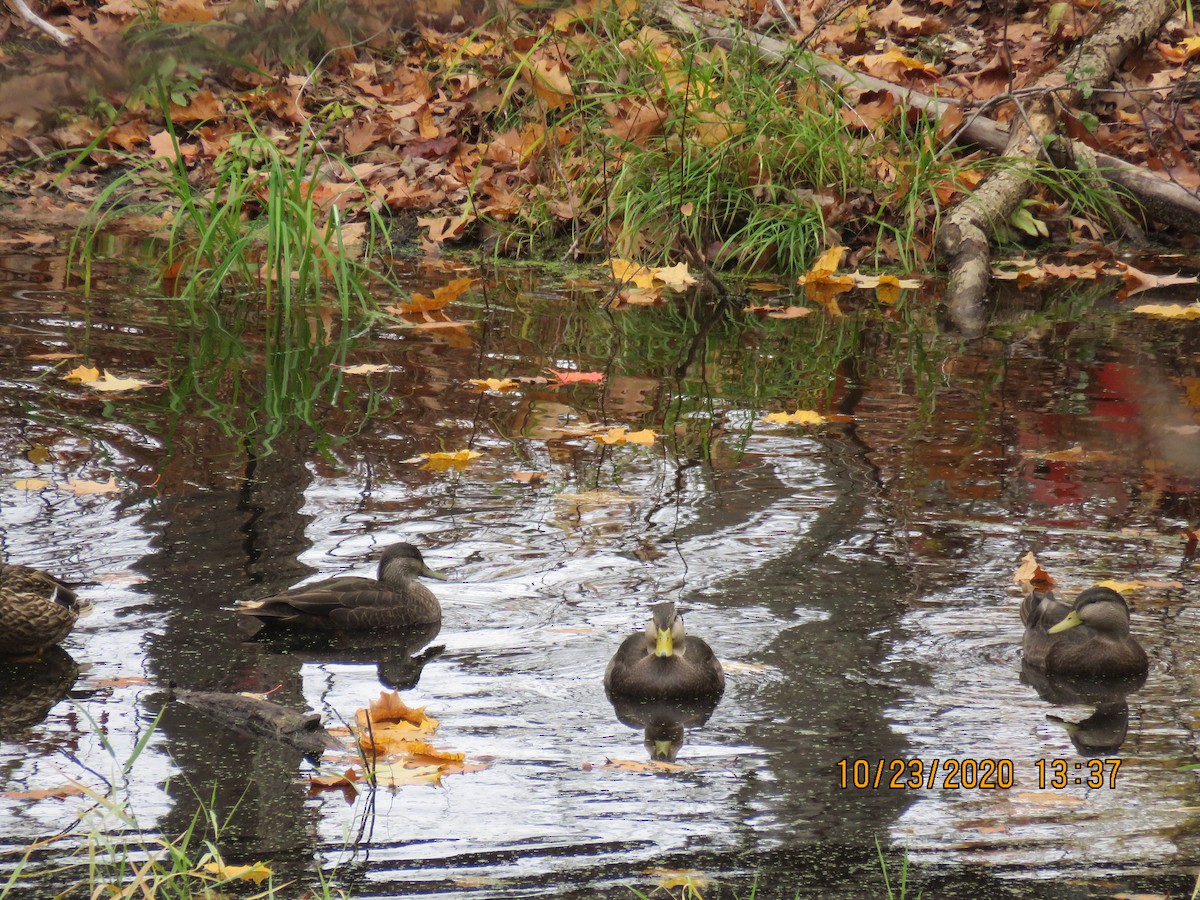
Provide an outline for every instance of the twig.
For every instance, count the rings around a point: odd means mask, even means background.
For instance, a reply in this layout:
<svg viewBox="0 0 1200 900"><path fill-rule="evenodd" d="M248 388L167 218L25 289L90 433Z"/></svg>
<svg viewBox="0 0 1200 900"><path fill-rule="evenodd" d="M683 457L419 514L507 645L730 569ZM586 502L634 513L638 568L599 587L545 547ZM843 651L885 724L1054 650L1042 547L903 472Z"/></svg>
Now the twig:
<svg viewBox="0 0 1200 900"><path fill-rule="evenodd" d="M48 35L64 48L73 46L76 39L40 17L30 8L24 0L10 0L11 3L25 20Z"/></svg>

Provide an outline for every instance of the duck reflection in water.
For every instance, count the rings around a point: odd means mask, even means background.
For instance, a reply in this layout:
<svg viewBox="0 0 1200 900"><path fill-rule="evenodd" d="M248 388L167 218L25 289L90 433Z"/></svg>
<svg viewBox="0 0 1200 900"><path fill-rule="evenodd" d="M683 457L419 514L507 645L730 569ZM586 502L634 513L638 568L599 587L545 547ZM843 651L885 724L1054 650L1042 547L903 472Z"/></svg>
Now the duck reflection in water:
<svg viewBox="0 0 1200 900"><path fill-rule="evenodd" d="M1075 723L1057 715L1047 715L1047 719L1064 727L1077 751L1083 756L1100 756L1111 755L1119 750L1127 735L1129 713L1127 697L1142 687L1146 678L1145 673L1121 678L1074 678L1066 676L1049 676L1027 664L1022 668L1021 681L1032 686L1043 700L1056 705L1094 706L1091 715Z"/></svg>
<svg viewBox="0 0 1200 900"><path fill-rule="evenodd" d="M652 606L652 614L643 632L627 637L608 664L604 678L606 692L621 723L644 729L646 747L653 760L674 761L683 742L685 726L704 724L716 708L724 690L724 674L721 664L707 643L698 637L687 635L682 618L672 602L661 602Z"/></svg>
<svg viewBox="0 0 1200 900"><path fill-rule="evenodd" d="M0 659L0 740L9 741L20 740L28 729L44 721L53 707L67 696L81 671L75 660L62 647L52 646L43 651L40 659L35 663L9 661Z"/></svg>
<svg viewBox="0 0 1200 900"><path fill-rule="evenodd" d="M444 645L427 646L440 634L441 621L422 626L371 633L309 633L263 628L251 640L270 653L288 654L301 663L348 663L375 664L378 681L388 690L406 690L416 687L426 664L444 651Z"/></svg>

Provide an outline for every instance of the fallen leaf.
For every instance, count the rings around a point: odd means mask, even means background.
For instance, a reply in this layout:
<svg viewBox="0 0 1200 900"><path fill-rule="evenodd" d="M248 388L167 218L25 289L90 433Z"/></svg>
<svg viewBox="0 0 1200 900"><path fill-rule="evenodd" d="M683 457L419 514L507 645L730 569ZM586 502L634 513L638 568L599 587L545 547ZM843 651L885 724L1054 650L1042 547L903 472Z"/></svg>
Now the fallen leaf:
<svg viewBox="0 0 1200 900"><path fill-rule="evenodd" d="M486 379L469 379L467 383L481 391L496 391L501 392L514 390L519 387L519 383L515 380L510 378L488 378Z"/></svg>
<svg viewBox="0 0 1200 900"><path fill-rule="evenodd" d="M546 369L557 379L557 383L561 385L577 383L587 383L598 384L603 382L604 378L604 374L599 372L578 372L564 371L551 368Z"/></svg>
<svg viewBox="0 0 1200 900"><path fill-rule="evenodd" d="M78 382L82 383L96 381L100 376L100 370L96 368L81 365L62 376L64 381Z"/></svg>
<svg viewBox="0 0 1200 900"><path fill-rule="evenodd" d="M356 723L361 730L367 730L369 724L374 725L405 722L429 730L437 729L437 721L426 715L423 707L416 708L408 706L401 698L398 691L381 691L378 699L370 703L367 708L358 710L356 714Z"/></svg>
<svg viewBox="0 0 1200 900"><path fill-rule="evenodd" d="M1117 263L1121 270L1124 283L1122 288L1117 294L1117 299L1123 300L1135 294L1148 290L1175 285L1194 284L1200 279L1196 276L1156 275L1140 270L1133 266L1126 263ZM1200 316L1199 310L1196 316Z"/></svg>
<svg viewBox="0 0 1200 900"><path fill-rule="evenodd" d="M676 291L681 291L697 284L697 279L689 273L686 263L680 263L671 267L656 268L653 273L655 278L663 283L667 287Z"/></svg>
<svg viewBox="0 0 1200 900"><path fill-rule="evenodd" d="M370 374L389 371L391 366L384 364L358 364L347 366L335 366L339 369L347 374L357 375Z"/></svg>
<svg viewBox="0 0 1200 900"><path fill-rule="evenodd" d="M74 358L81 355L76 352L48 352L50 353L32 354L27 358L37 361L57 361Z"/></svg>
<svg viewBox="0 0 1200 900"><path fill-rule="evenodd" d="M1081 461L1084 456L1084 450L1081 444L1077 444L1069 448L1061 451L1045 452L1027 451L1022 454L1028 458L1052 461L1070 462Z"/></svg>
<svg viewBox="0 0 1200 900"><path fill-rule="evenodd" d="M270 878L273 874L272 870L263 863L259 862L247 865L229 865L220 860L211 860L200 866L200 870L207 872L222 880L243 880L252 881L257 885Z"/></svg>
<svg viewBox="0 0 1200 900"><path fill-rule="evenodd" d="M467 449L451 452L436 452L423 454L405 461L410 462L422 462L422 469L428 471L447 471L453 469L462 470L473 460L481 456L481 453Z"/></svg>
<svg viewBox="0 0 1200 900"><path fill-rule="evenodd" d="M1105 580L1096 583L1096 586L1108 588L1122 594L1132 592L1143 587L1141 583L1136 581L1126 582L1121 582L1110 580Z"/></svg>
<svg viewBox="0 0 1200 900"><path fill-rule="evenodd" d="M384 307L385 311L405 315L411 315L417 313L439 310L463 295L475 284L476 279L468 278L458 278L434 290L431 296L414 292L411 296L409 302L395 306Z"/></svg>
<svg viewBox="0 0 1200 900"><path fill-rule="evenodd" d="M77 479L69 476L66 481L55 484L58 489L72 492L78 495L109 493L120 492L115 477L111 476L107 482L100 482Z"/></svg>
<svg viewBox="0 0 1200 900"><path fill-rule="evenodd" d="M1185 306L1165 304L1161 305L1150 304L1136 307L1133 312L1149 316L1161 318L1190 320L1200 318L1200 304L1194 304Z"/></svg>
<svg viewBox="0 0 1200 900"><path fill-rule="evenodd" d="M8 799L29 800L38 800L48 798L62 798L73 796L82 795L86 793L85 789L79 784L71 783L52 788L21 791L7 791L0 795Z"/></svg>
<svg viewBox="0 0 1200 900"><path fill-rule="evenodd" d="M374 774L377 784L384 787L393 788L409 785L440 785L442 772L439 766L433 765L418 767L409 767L402 764L386 763L376 767Z"/></svg>
<svg viewBox="0 0 1200 900"><path fill-rule="evenodd" d="M681 764L655 760L647 761L641 761L606 758L604 768L614 769L637 772L666 773L689 772L695 771L695 767Z"/></svg>
<svg viewBox="0 0 1200 900"><path fill-rule="evenodd" d="M535 471L519 471L513 473L512 478L517 482L536 486L544 483L547 476L547 472Z"/></svg>
<svg viewBox="0 0 1200 900"><path fill-rule="evenodd" d="M1023 558L1020 565L1013 575L1013 582L1023 586L1027 585L1035 590L1046 591L1051 589L1055 583L1054 579L1039 565L1033 552L1029 551Z"/></svg>
<svg viewBox="0 0 1200 900"><path fill-rule="evenodd" d="M141 389L152 385L152 383L141 379L133 378L122 378L106 371L100 378L83 382L84 386L103 392L116 392Z"/></svg>
<svg viewBox="0 0 1200 900"><path fill-rule="evenodd" d="M763 421L771 423L782 424L820 425L826 421L825 417L812 410L798 410L792 413L771 413L766 415Z"/></svg>
<svg viewBox="0 0 1200 900"><path fill-rule="evenodd" d="M336 790L342 792L347 803L352 802L358 792L355 783L361 779L358 772L351 768L340 775L320 776L312 776L309 780L310 784L308 796L312 797L326 791Z"/></svg>
<svg viewBox="0 0 1200 900"><path fill-rule="evenodd" d="M17 479L12 482L13 486L18 490L27 491L39 490L44 488L50 486L50 482L36 478L30 478L28 479Z"/></svg>
<svg viewBox="0 0 1200 900"><path fill-rule="evenodd" d="M611 445L631 443L646 445L652 445L657 437L656 433L649 429L645 429L635 432L628 432L624 427L613 427L604 432L593 435L596 440L602 444Z"/></svg>
<svg viewBox="0 0 1200 900"><path fill-rule="evenodd" d="M712 883L711 878L696 870L677 870L662 868L652 868L644 871L644 874L655 878L658 887L669 891L675 888L685 888L681 896L700 899L700 891L708 889Z"/></svg>

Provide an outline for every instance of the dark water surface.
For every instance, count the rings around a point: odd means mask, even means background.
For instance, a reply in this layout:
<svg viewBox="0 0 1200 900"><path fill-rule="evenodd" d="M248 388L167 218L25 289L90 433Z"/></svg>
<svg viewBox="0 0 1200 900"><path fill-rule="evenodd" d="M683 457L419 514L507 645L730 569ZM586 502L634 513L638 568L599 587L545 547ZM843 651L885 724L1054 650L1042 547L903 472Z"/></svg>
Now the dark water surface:
<svg viewBox="0 0 1200 900"><path fill-rule="evenodd" d="M465 326L371 329L325 341L234 311L199 328L172 321L169 302L104 286L91 301L57 287L52 261L9 257L0 290L0 557L82 581L95 606L40 675L6 674L0 717L0 872L10 872L28 843L62 831L95 803L85 796L30 796L74 781L121 799L128 820L85 813L105 833L181 834L204 798L223 825L219 841L231 861L268 860L278 873L312 883L318 867L358 897L630 896L655 889L654 869L692 869L714 880L704 896L776 896L885 897L874 841L882 843L896 877L903 848L925 897L1075 897L1190 890L1200 851L1196 764L1200 661L1195 564L1179 534L1200 519L1200 330L1138 319L1111 304L1063 298L1047 314L1002 304L993 337L968 347L934 339L923 313L859 312L842 319L696 321L677 307L602 312L598 288L561 289L522 272L498 275L448 312ZM167 698L169 684L193 690L260 692L336 724L392 686L441 721L434 743L494 763L431 786L307 797L313 765L285 747L244 736ZM435 585L446 615L424 670L406 648L373 638L321 648L245 641L230 607L316 574L371 573L380 545L409 539L454 581ZM1153 660L1146 686L1119 703L1048 702L1021 679L1019 597L1011 573L1031 549L1069 595L1099 579L1162 583L1130 594L1135 631ZM657 598L675 599L729 668L727 693L707 724L689 730L677 758L692 769L668 774L611 768L605 759L647 760L642 733L618 721L600 683L607 659ZM1005 760L1014 782L1004 789L854 787L843 779L898 759L941 765L947 760ZM1089 752L1121 761L1111 785L1039 789L1037 762L1085 763ZM547 369L605 372L604 385L525 383L511 393L472 393L467 378L546 375ZM60 377L83 360L155 386L107 396ZM563 427L598 422L659 432L655 446L602 446ZM44 894L39 878L79 844L69 835L34 852L14 896ZM802 407L845 416L818 429L764 424L763 413ZM425 471L414 456L469 447L484 454L461 472ZM76 494L56 484L112 479L116 493ZM387 371L353 376L336 364L386 363ZM120 770L166 707L127 777ZM517 483L515 471L545 472L541 485ZM1076 459L1038 457L1080 446Z"/></svg>

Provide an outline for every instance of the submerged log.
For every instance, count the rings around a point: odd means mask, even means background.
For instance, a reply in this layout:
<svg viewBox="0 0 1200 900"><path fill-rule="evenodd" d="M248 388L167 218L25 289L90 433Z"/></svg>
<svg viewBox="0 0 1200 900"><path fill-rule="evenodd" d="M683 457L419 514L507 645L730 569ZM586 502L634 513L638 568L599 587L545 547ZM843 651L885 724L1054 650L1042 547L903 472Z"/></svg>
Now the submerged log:
<svg viewBox="0 0 1200 900"><path fill-rule="evenodd" d="M267 738L283 743L311 757L318 757L326 749L343 746L325 730L317 713L302 713L263 698L234 693L177 691L174 696L182 702L201 711L230 726L256 737Z"/></svg>

